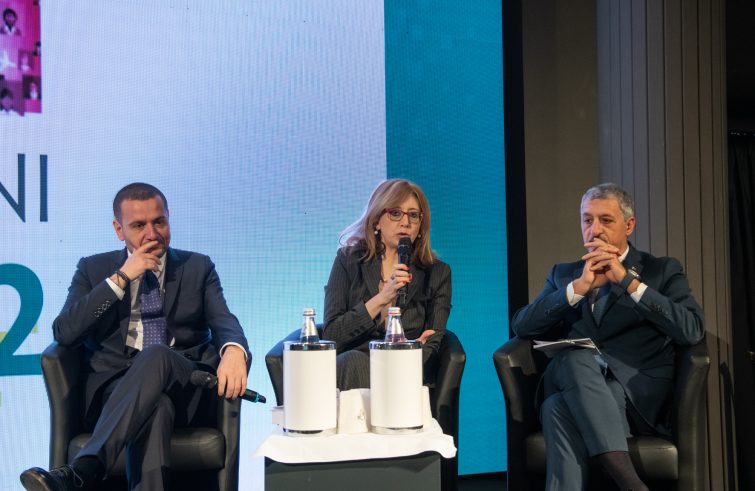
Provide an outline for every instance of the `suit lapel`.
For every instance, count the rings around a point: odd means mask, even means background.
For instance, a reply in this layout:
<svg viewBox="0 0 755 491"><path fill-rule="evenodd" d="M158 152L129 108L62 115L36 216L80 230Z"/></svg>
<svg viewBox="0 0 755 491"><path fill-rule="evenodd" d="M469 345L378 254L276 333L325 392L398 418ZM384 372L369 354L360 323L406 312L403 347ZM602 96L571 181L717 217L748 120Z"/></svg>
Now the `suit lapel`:
<svg viewBox="0 0 755 491"><path fill-rule="evenodd" d="M365 284L369 293L368 298L374 297L378 292L379 283L381 278L381 260L377 257L375 257L368 262L364 262L360 264L360 267Z"/></svg>
<svg viewBox="0 0 755 491"><path fill-rule="evenodd" d="M630 248L626 258L623 263L626 269L630 269L641 275L643 267L641 260L641 254L630 244Z"/></svg>
<svg viewBox="0 0 755 491"><path fill-rule="evenodd" d="M617 300L623 291L618 284L612 284L610 287L603 312L600 320L605 319L606 315Z"/></svg>
<svg viewBox="0 0 755 491"><path fill-rule="evenodd" d="M408 305L411 303L412 299L419 290L424 283L425 271L419 268L413 263L410 268L410 272L412 276L412 281L409 283L408 288L406 303Z"/></svg>
<svg viewBox="0 0 755 491"><path fill-rule="evenodd" d="M183 271L183 261L177 252L169 247L165 273L164 284L165 293L163 311L167 320L168 318L176 299Z"/></svg>
<svg viewBox="0 0 755 491"><path fill-rule="evenodd" d="M128 332L128 325L130 320L131 310L131 300L130 285L127 285L124 291L124 298L118 303L117 310L117 317L119 321L119 327L124 347L126 344L126 340ZM113 255L113 263L110 271L114 271L120 268L124 264L128 257L127 251L125 248L121 251Z"/></svg>

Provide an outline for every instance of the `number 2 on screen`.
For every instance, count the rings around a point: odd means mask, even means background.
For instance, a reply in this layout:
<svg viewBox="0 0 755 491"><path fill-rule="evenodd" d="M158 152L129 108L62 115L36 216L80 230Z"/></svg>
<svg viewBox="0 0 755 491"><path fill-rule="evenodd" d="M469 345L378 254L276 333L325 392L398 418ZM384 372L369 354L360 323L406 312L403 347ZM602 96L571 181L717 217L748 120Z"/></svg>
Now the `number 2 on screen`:
<svg viewBox="0 0 755 491"><path fill-rule="evenodd" d="M18 315L10 328L0 343L0 376L19 375L32 375L41 374L40 359L40 354L18 355L14 354L31 332L38 320L42 309L43 301L43 290L40 280L33 271L25 266L17 264L0 264L0 285L7 285L13 288L20 294L20 307Z"/></svg>

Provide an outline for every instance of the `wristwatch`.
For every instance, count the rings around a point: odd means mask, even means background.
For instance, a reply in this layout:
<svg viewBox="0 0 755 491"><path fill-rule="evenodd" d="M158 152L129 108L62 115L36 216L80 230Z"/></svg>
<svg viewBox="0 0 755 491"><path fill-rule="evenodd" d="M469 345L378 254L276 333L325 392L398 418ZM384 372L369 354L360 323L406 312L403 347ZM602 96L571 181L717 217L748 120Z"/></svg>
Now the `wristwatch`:
<svg viewBox="0 0 755 491"><path fill-rule="evenodd" d="M621 288L626 291L633 280L638 279L636 280L641 281L640 275L633 269L626 269L627 273L620 283Z"/></svg>

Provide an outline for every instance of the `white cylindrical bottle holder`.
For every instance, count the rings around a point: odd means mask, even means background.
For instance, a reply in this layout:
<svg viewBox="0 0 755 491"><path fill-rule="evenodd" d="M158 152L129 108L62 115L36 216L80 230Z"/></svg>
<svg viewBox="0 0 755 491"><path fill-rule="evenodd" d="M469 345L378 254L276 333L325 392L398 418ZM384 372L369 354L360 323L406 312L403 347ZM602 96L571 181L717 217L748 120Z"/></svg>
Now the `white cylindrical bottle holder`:
<svg viewBox="0 0 755 491"><path fill-rule="evenodd" d="M336 355L336 344L331 341L322 341L314 343L289 341L284 343L283 360L284 421L283 428L284 433L290 436L325 436L335 434L337 427Z"/></svg>
<svg viewBox="0 0 755 491"><path fill-rule="evenodd" d="M372 431L381 434L399 434L416 433L422 431L423 425L422 380L422 351L420 342L412 340L399 342L373 341L369 342L370 354L370 412Z"/></svg>

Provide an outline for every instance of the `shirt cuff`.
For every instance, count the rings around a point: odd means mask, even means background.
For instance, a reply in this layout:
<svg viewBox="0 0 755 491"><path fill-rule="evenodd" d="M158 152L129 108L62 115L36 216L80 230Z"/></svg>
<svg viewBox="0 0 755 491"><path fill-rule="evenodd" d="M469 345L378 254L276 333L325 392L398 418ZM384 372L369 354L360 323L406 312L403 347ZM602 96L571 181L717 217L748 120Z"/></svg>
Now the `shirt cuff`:
<svg viewBox="0 0 755 491"><path fill-rule="evenodd" d="M106 281L118 298L119 300L123 299L125 295L125 291L122 289L114 282L108 277Z"/></svg>
<svg viewBox="0 0 755 491"><path fill-rule="evenodd" d="M245 357L245 360L248 360L248 356L246 351L244 347L238 343L232 342L228 342L222 346L220 350L220 353L221 359L226 348L227 347L233 345L231 346L236 346L240 348L243 352Z"/></svg>
<svg viewBox="0 0 755 491"><path fill-rule="evenodd" d="M644 293L648 287L646 284L642 283L641 282L635 292L630 294L631 298L637 303L639 303Z"/></svg>
<svg viewBox="0 0 755 491"><path fill-rule="evenodd" d="M573 307L583 299L584 295L577 294L574 290L573 286L573 282L570 282L567 286L567 290L566 294L568 303Z"/></svg>

